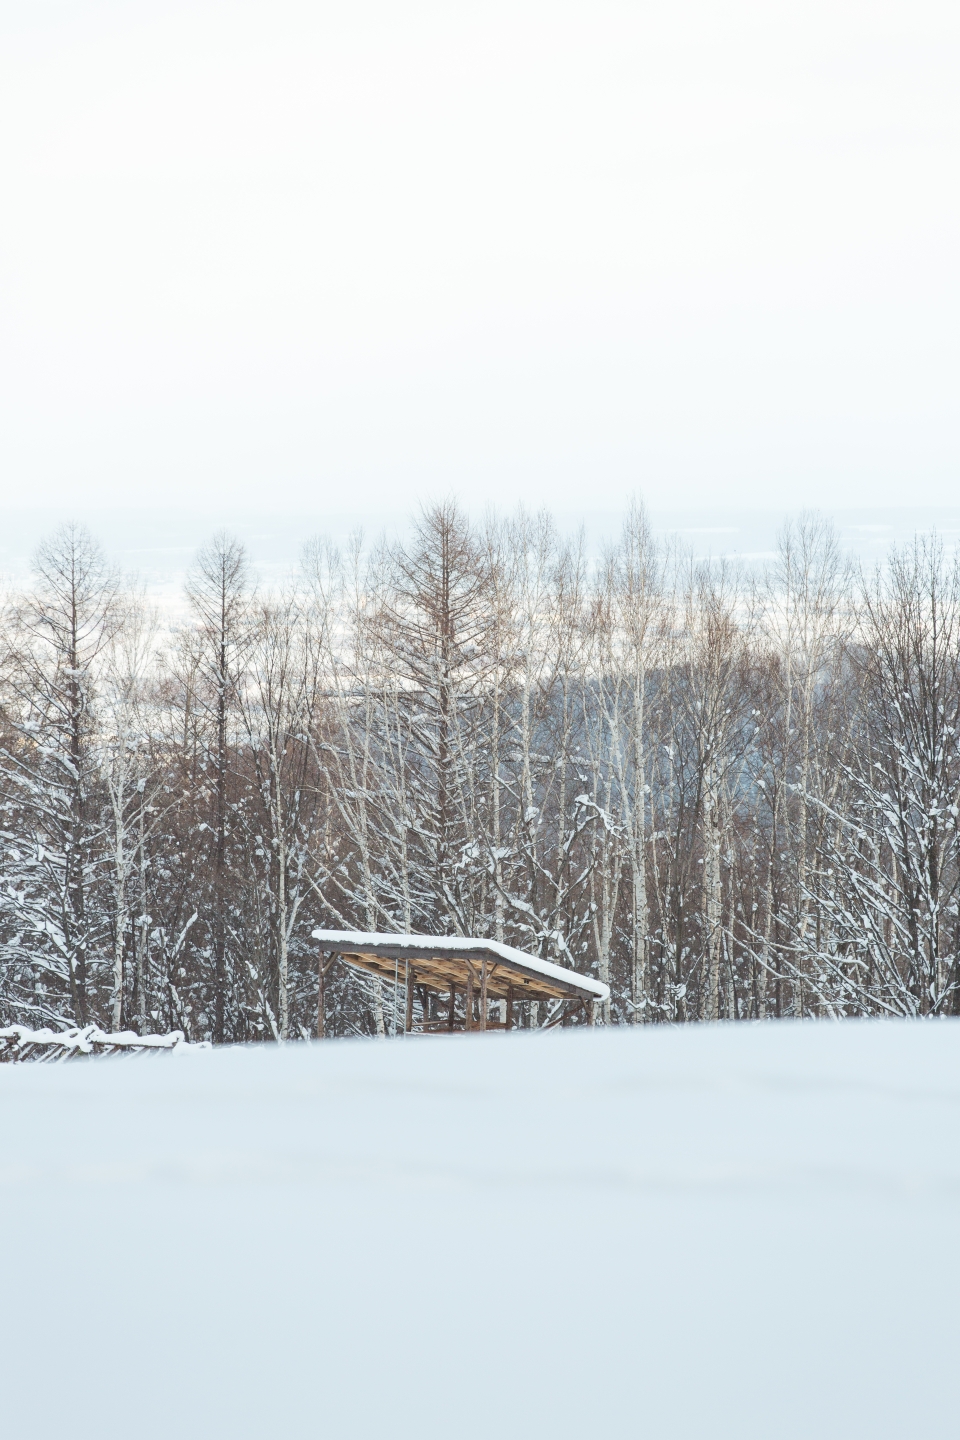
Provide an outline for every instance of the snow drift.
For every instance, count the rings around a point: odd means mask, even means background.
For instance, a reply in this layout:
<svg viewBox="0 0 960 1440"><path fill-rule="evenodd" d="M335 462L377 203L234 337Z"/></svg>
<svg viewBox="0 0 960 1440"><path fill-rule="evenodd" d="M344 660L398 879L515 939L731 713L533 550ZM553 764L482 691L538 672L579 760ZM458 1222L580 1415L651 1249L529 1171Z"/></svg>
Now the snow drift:
<svg viewBox="0 0 960 1440"><path fill-rule="evenodd" d="M946 1022L586 1031L200 1052L0 1068L0 1187L5 1255L0 1347L5 1432L11 1435L264 1437L296 1432L344 1437L575 1436L895 1437L954 1432L953 1360L959 1335L960 1023Z"/></svg>

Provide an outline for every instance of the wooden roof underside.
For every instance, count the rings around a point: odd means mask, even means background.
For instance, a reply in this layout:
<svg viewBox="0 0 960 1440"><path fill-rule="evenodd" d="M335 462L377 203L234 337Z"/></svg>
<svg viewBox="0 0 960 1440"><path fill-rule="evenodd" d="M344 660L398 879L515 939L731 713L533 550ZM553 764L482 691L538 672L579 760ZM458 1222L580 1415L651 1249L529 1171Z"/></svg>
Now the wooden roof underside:
<svg viewBox="0 0 960 1440"><path fill-rule="evenodd" d="M342 955L344 959L392 983L395 978L404 983L405 967L409 962L415 973L414 983L442 993L449 993L453 985L463 994L472 973L474 991L479 994L484 963L486 967L486 992L489 999L507 999L511 990L516 1001L561 999L596 1000L596 996L572 980L567 982L540 974L491 952L473 948L469 954L448 949L415 950L407 947L365 945L361 951L346 942L331 943L324 940L320 948Z"/></svg>

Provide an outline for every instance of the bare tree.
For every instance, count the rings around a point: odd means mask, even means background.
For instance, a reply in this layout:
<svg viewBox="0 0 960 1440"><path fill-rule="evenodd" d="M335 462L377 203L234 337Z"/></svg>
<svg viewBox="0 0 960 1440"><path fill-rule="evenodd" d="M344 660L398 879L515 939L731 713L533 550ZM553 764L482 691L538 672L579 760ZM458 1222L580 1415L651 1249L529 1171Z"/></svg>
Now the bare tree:
<svg viewBox="0 0 960 1440"><path fill-rule="evenodd" d="M616 628L618 632L617 655L622 701L618 711L618 741L615 752L619 769L618 790L625 833L631 884L630 934L630 1019L636 1023L647 1019L649 912L647 893L649 776L647 732L649 723L646 695L649 671L658 664L663 621L662 584L662 559L652 537L645 513L636 503L630 507L617 552L613 556L613 582Z"/></svg>
<svg viewBox="0 0 960 1440"><path fill-rule="evenodd" d="M212 930L215 978L213 1038L221 1043L226 1037L226 1010L230 982L227 960L226 893L226 858L228 819L228 768L231 737L228 726L235 720L247 616L249 569L244 547L222 531L198 555L185 590L196 623L201 664L197 703L205 708L209 718L208 765L212 773L213 804L212 883Z"/></svg>
<svg viewBox="0 0 960 1440"><path fill-rule="evenodd" d="M776 561L765 576L759 599L759 637L772 666L762 722L763 762L758 773L759 809L769 806L765 860L757 990L758 1014L766 1014L768 976L775 976L777 1014L783 1011L782 982L789 972L794 1014L802 1019L808 1000L817 1003L815 990L805 995L803 959L811 921L808 893L809 863L822 829L823 805L835 802L838 773L829 756L842 749L848 725L840 669L851 620L848 567L831 524L816 515L804 515L781 531ZM774 911L778 933L773 935Z"/></svg>
<svg viewBox="0 0 960 1440"><path fill-rule="evenodd" d="M310 892L315 828L323 813L317 802L310 738L320 700L320 653L300 600L291 593L260 604L252 617L240 703L257 803L251 806L247 822L251 850L265 895L270 937L271 977L260 976L259 1000L278 1039L286 1041L290 1034L290 947L301 908ZM275 996L276 1016L268 997Z"/></svg>
<svg viewBox="0 0 960 1440"><path fill-rule="evenodd" d="M960 780L960 564L945 558L940 541L922 539L906 550L893 552L889 564L871 577L861 577L856 632L848 652L862 698L850 757L837 762L847 782L843 807L821 802L832 823L820 872L813 877L805 895L826 921L826 942L811 948L825 1002L834 1013L940 1014L954 1007L957 988L958 923Z"/></svg>
<svg viewBox="0 0 960 1440"><path fill-rule="evenodd" d="M150 733L150 713L148 687L154 660L158 623L156 614L146 608L139 596L129 597L121 612L113 641L104 656L99 747L101 771L107 798L107 825L113 895L113 981L112 1030L119 1031L124 1019L125 955L129 940L133 954L135 1006L142 1035L147 1023L147 977L149 938L145 879L147 840L160 820L162 776L156 773ZM140 907L135 919L131 913L135 887Z"/></svg>

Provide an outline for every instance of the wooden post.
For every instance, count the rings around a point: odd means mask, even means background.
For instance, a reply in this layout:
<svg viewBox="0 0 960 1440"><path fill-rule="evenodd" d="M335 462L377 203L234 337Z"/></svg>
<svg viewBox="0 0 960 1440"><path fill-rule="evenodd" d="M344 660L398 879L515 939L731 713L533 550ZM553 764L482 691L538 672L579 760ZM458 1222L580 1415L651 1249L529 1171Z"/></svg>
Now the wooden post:
<svg viewBox="0 0 960 1440"><path fill-rule="evenodd" d="M596 1022L596 1002L591 999L585 1002L587 1013L587 1022L589 1026L594 1026Z"/></svg>
<svg viewBox="0 0 960 1440"><path fill-rule="evenodd" d="M324 953L321 949L319 954L318 969L318 994L317 1017L317 1039L325 1039L325 975L332 958L325 963L324 958Z"/></svg>
<svg viewBox="0 0 960 1440"><path fill-rule="evenodd" d="M448 1030L453 1032L455 1024L455 1014L456 986L451 983L448 1022Z"/></svg>
<svg viewBox="0 0 960 1440"><path fill-rule="evenodd" d="M413 1009L414 993L415 973L410 963L406 961L405 970L406 1002L405 1027L405 1033L411 1033L413 1026Z"/></svg>
<svg viewBox="0 0 960 1440"><path fill-rule="evenodd" d="M473 986L473 972L468 963L467 970L466 1003L466 1009L465 1030L469 1032L472 1028Z"/></svg>
<svg viewBox="0 0 960 1440"><path fill-rule="evenodd" d="M506 1008L505 1028L509 1030L513 1028L513 1011L514 995L513 988L511 985L508 989Z"/></svg>
<svg viewBox="0 0 960 1440"><path fill-rule="evenodd" d="M484 959L481 966L481 989L480 1006L481 1010L480 1025L481 1031L486 1031L487 1027L487 1013L488 1009L487 992L487 961Z"/></svg>

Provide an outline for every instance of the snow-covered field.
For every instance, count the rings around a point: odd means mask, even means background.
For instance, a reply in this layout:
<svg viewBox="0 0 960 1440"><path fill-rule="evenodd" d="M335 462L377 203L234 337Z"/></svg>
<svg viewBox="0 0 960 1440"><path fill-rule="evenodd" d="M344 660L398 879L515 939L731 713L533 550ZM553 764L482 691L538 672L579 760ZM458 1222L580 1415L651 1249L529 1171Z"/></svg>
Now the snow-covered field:
<svg viewBox="0 0 960 1440"><path fill-rule="evenodd" d="M307 1045L0 1068L0 1165L4 1278L0 1323L0 1423L7 1436L112 1436L551 1437L919 1437L957 1434L956 1358L960 1329L960 1024L950 1022L585 1031Z"/></svg>

